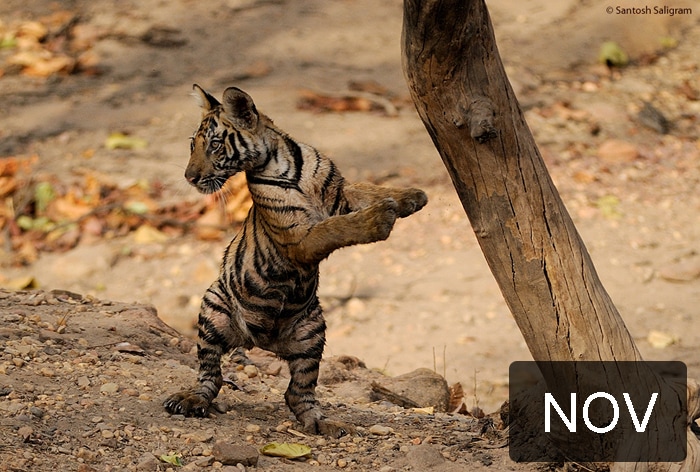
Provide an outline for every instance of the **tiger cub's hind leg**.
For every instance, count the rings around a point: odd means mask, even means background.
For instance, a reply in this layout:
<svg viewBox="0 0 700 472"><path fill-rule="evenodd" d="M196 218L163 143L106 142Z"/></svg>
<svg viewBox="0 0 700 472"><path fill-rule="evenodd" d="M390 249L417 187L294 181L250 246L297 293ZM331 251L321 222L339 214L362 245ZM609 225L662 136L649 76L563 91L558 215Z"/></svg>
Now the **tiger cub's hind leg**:
<svg viewBox="0 0 700 472"><path fill-rule="evenodd" d="M326 327L321 308L319 305L312 309L307 317L302 317L292 328L287 339L279 341L284 350L277 353L280 357L288 362L291 378L284 396L286 403L306 432L337 438L354 432L354 427L344 423L331 420L325 417L315 394L319 371L319 366L325 342L325 331Z"/></svg>

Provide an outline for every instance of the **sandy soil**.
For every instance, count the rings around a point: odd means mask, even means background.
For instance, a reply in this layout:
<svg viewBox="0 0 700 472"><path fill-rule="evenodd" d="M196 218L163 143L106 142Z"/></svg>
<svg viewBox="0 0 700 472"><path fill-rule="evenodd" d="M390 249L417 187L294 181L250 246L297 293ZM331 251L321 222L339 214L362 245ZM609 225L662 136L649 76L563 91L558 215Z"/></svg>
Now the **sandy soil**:
<svg viewBox="0 0 700 472"><path fill-rule="evenodd" d="M299 140L313 144L335 160L349 180L370 179L392 185L415 185L427 190L431 203L417 215L399 222L387 243L341 250L324 263L320 289L329 324L327 356L351 355L392 376L426 366L465 387L467 405L494 412L507 397L508 364L531 358L483 258L442 164L409 100L400 65L401 2L360 0L317 1L263 0L88 2L63 2L60 7L81 14L78 21L96 31L92 51L99 73L32 77L6 66L0 82L0 156L39 155L40 171L66 182L82 180L86 172L103 174L124 187L142 179L164 182L164 201L201 200L183 181L188 141L200 115L189 94L193 81L218 94L232 84L247 90L266 114ZM489 2L503 61L545 159L606 286L647 360L683 360L696 378L700 370L695 351L700 341L694 306L700 299L700 223L698 119L700 108L696 46L700 40L699 14L640 16L606 14L604 2L500 1ZM154 304L161 319L186 335L191 335L200 296L215 277L225 241L202 241L190 234L160 243L143 243L131 236L82 242L66 253L44 253L28 267L3 263L0 286L30 275L44 288L69 290L103 299ZM303 89L321 93L347 92L350 82L377 82L399 107L394 117L381 112L314 113L297 107ZM8 1L0 5L0 19L6 27L22 20L39 18L59 7L46 0ZM627 68L611 71L597 62L599 45L611 38L621 43L633 61ZM104 140L113 132L124 132L148 141L145 149L105 149ZM663 135L640 112L647 101L664 114L672 127ZM1 359L13 370L12 358L8 353ZM0 60L13 52L0 50Z"/></svg>

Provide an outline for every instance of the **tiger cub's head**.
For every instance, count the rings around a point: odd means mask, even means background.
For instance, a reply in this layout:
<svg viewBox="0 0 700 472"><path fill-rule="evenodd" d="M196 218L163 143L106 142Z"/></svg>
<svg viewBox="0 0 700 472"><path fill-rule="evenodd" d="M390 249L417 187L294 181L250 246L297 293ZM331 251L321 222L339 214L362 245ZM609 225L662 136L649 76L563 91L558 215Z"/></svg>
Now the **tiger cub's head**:
<svg viewBox="0 0 700 472"><path fill-rule="evenodd" d="M200 192L208 194L220 190L228 178L241 171L251 170L258 164L264 153L265 146L261 131L264 126L265 116L259 114L251 97L243 91L235 87L225 89L221 103L195 83L193 95L198 99L203 110L203 116L199 128L191 140L190 157L185 174L186 180Z"/></svg>

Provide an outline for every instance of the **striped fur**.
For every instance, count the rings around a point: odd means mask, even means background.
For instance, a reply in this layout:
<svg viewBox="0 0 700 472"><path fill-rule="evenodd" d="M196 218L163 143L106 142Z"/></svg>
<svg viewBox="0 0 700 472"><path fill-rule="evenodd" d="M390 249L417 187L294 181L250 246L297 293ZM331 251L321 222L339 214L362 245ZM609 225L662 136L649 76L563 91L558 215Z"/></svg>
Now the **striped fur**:
<svg viewBox="0 0 700 472"><path fill-rule="evenodd" d="M306 431L337 437L351 430L350 426L325 419L315 397L318 370L324 347L326 326L317 295L320 262L337 248L383 240L388 237L396 218L410 215L427 204L427 196L419 189L393 189L365 183L347 185L335 164L312 147L296 142L257 110L252 100L245 92L233 87L226 90L221 103L195 84L204 116L191 144L191 156L185 173L186 179L202 193L217 192L230 176L245 171L253 205L241 229L226 249L219 277L205 293L199 316L198 358L200 363L199 382L195 388L171 395L163 404L170 413L204 416L222 386L221 355L236 348L257 346L272 352L288 362L291 378L285 397L286 402Z"/></svg>

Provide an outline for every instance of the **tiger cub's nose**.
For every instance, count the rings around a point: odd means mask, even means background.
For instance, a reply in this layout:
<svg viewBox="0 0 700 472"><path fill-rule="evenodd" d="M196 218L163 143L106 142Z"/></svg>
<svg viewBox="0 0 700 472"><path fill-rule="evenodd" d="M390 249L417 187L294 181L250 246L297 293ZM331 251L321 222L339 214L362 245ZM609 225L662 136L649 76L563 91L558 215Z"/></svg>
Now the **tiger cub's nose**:
<svg viewBox="0 0 700 472"><path fill-rule="evenodd" d="M186 172L185 173L185 178L190 185L195 185L199 182L200 178L199 174L195 170L191 168L187 168Z"/></svg>

